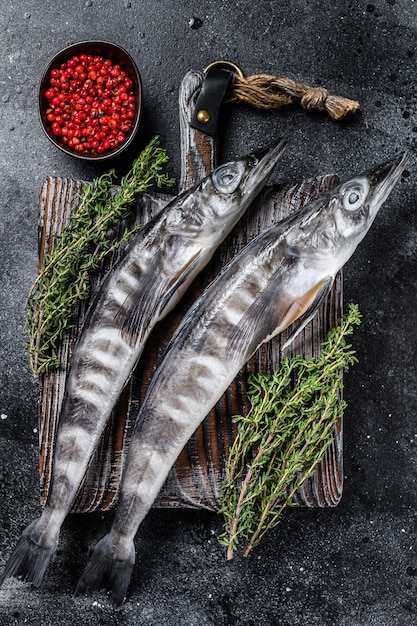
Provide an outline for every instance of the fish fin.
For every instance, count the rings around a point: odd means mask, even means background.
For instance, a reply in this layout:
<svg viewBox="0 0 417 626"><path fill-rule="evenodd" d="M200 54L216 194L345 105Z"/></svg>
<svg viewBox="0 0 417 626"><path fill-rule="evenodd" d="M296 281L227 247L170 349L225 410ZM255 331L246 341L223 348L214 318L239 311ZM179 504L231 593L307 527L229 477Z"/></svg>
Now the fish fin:
<svg viewBox="0 0 417 626"><path fill-rule="evenodd" d="M289 336L283 345L283 348L288 347L299 333L302 331L315 315L317 311L330 291L333 283L333 278L329 277L319 283L299 300L291 306L298 308L292 312L295 321L291 322L295 324Z"/></svg>
<svg viewBox="0 0 417 626"><path fill-rule="evenodd" d="M161 302L160 311L164 311L169 306L171 306L169 310L179 301L180 297L179 293L181 288L190 278L193 279L196 267L197 267L201 256L201 251L191 258L187 265L178 272L171 281L165 294ZM172 305L170 304L176 291L178 296Z"/></svg>
<svg viewBox="0 0 417 626"><path fill-rule="evenodd" d="M235 361L248 360L260 345L271 333L271 329L274 329L279 324L283 314L282 307L282 290L281 281L272 281L267 287L245 312L239 322L235 327L229 339L226 351L229 356Z"/></svg>
<svg viewBox="0 0 417 626"><path fill-rule="evenodd" d="M192 259L185 268L181 269L168 285L164 281L158 280L158 267L161 261L162 251L159 251L154 257L146 272L141 276L116 314L115 321L120 328L123 335L131 345L138 343L142 340L145 334L171 302L175 293L187 280L198 263L199 253Z"/></svg>
<svg viewBox="0 0 417 626"><path fill-rule="evenodd" d="M296 322L299 322L287 344L297 335L313 316L322 300L327 294L332 282L332 279L325 279L317 284L299 299L293 301L289 306L285 305L280 281L272 281L268 286L246 311L239 322L229 340L227 351L233 360L244 358L248 360L259 346L272 338Z"/></svg>
<svg viewBox="0 0 417 626"><path fill-rule="evenodd" d="M33 531L39 520L35 520L22 533L14 550L7 563L0 580L0 587L7 578L12 577L19 578L27 582L31 582L36 588L40 585L46 570L56 550L57 545L57 541L51 546L42 546L37 543L33 537Z"/></svg>
<svg viewBox="0 0 417 626"><path fill-rule="evenodd" d="M133 541L131 548L130 553L127 559L115 558L114 551L110 534L108 534L97 543L91 558L76 588L75 593L76 597L89 591L96 591L105 589L111 592L113 602L119 607L125 600L135 561L135 551Z"/></svg>
<svg viewBox="0 0 417 626"><path fill-rule="evenodd" d="M124 337L131 345L141 341L145 332L148 330L149 323L160 300L161 294L161 284L155 278L157 275L156 271L161 257L160 250L154 257L146 271L140 277L115 315L114 320L117 325L120 329Z"/></svg>

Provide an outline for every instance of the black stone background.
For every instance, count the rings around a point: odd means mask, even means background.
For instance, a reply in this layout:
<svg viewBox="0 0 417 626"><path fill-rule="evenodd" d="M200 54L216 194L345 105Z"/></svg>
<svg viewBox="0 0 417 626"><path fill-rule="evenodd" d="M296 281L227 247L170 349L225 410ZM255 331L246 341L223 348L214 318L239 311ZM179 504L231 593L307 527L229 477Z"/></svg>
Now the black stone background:
<svg viewBox="0 0 417 626"><path fill-rule="evenodd" d="M58 552L39 590L12 579L0 590L0 623L6 625L149 625L410 626L417 623L416 485L417 459L415 324L417 226L415 185L417 133L416 69L417 4L412 0L334 0L287 2L269 0L201 1L137 0L1 1L0 6L0 199L0 568L4 563L24 526L39 514L37 464L37 385L29 371L21 334L26 296L37 270L37 198L44 177L54 175L91 179L111 165L89 166L57 151L44 136L37 120L37 86L48 59L67 44L89 39L106 39L123 45L137 61L143 79L144 109L141 130L133 150L115 166L122 175L137 152L158 132L170 156L170 173L179 178L178 88L185 73L223 57L239 63L247 75L260 72L285 75L361 101L361 112L338 124L322 113L307 113L295 106L278 113L256 111L246 107L225 107L222 117L221 155L225 158L237 156L284 134L290 144L274 176L275 183L300 181L307 176L335 172L345 178L407 149L412 156L408 169L381 211L369 234L345 268L344 301L357 303L365 317L353 340L360 362L345 378L345 487L342 502L336 509L287 511L282 522L247 560L238 555L229 563L217 539L222 527L221 517L203 512L152 510L137 536L137 562L127 604L114 610L104 593L75 599L72 593L92 547L110 526L112 513L69 517L65 523Z"/></svg>

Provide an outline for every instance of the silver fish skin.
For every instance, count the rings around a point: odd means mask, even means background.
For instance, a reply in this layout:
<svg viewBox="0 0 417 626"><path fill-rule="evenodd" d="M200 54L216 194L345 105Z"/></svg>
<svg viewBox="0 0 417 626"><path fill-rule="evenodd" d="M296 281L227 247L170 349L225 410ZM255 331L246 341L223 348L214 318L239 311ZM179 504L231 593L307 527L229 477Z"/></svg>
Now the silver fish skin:
<svg viewBox="0 0 417 626"><path fill-rule="evenodd" d="M245 363L260 345L294 323L293 338L314 314L340 268L345 264L367 232L377 212L403 171L407 157L403 156L343 183L258 236L239 253L213 282L190 310L172 338L160 367L155 373L138 416L128 452L115 519L110 532L98 543L76 590L77 594L102 588L110 589L115 604L121 604L125 598L135 559L134 538L140 524L151 507L175 460L194 431L221 396Z"/></svg>
<svg viewBox="0 0 417 626"><path fill-rule="evenodd" d="M0 584L9 576L19 577L38 586L56 549L61 526L70 509L96 446L119 396L141 354L144 344L152 329L176 304L193 279L208 262L216 250L263 187L285 148L285 141L279 141L275 146L221 165L192 189L179 196L143 228L128 247L125 256L107 275L90 307L73 355L60 416L50 488L47 501L41 516L24 531L4 570Z"/></svg>

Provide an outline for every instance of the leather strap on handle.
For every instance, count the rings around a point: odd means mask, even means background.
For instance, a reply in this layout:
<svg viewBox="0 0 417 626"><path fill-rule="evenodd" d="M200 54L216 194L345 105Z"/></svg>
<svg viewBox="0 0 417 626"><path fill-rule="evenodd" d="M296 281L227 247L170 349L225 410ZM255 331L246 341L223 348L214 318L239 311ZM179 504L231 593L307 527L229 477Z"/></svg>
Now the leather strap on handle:
<svg viewBox="0 0 417 626"><path fill-rule="evenodd" d="M205 76L202 88L196 103L191 120L191 126L195 129L200 131L212 137L216 136L220 108L231 82L233 76L233 72L223 67L212 67L205 72Z"/></svg>

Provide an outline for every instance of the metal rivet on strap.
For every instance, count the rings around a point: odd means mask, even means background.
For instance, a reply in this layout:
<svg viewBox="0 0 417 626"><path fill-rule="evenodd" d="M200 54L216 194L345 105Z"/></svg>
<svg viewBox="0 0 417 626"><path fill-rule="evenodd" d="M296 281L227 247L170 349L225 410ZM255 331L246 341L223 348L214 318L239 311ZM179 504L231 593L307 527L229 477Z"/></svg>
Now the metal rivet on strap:
<svg viewBox="0 0 417 626"><path fill-rule="evenodd" d="M197 118L198 122L202 124L206 124L210 122L211 118L210 114L207 110L203 109L202 109L197 112Z"/></svg>

